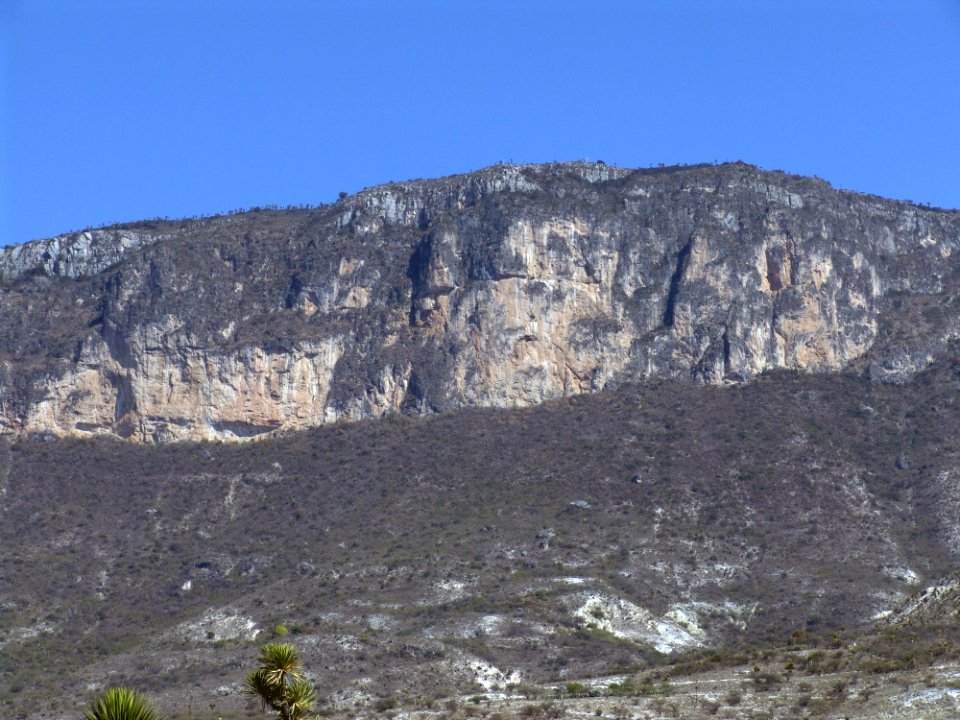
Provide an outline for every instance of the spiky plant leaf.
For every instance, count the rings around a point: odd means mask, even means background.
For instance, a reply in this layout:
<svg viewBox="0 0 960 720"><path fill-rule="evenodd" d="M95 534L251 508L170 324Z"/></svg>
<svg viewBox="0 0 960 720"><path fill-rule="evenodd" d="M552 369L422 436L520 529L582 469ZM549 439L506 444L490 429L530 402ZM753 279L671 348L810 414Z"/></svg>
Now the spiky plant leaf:
<svg viewBox="0 0 960 720"><path fill-rule="evenodd" d="M129 688L124 687L110 688L101 694L89 707L85 715L86 720L160 720L159 716L151 706L145 695Z"/></svg>
<svg viewBox="0 0 960 720"><path fill-rule="evenodd" d="M260 698L262 709L269 705L274 709L279 710L283 695L284 686L272 679L265 668L261 667L248 675L244 683L243 693Z"/></svg>
<svg viewBox="0 0 960 720"><path fill-rule="evenodd" d="M305 719L308 712L312 709L317 697L316 691L309 682L302 680L291 683L287 688L284 699L286 705L289 710L288 714L291 720L298 720Z"/></svg>
<svg viewBox="0 0 960 720"><path fill-rule="evenodd" d="M311 710L317 699L317 693L310 683L306 681L299 655L292 645L285 643L270 643L261 647L258 659L260 663L259 668L249 675L245 681L243 690L245 694L260 697L262 709L266 710L268 705L276 712L277 720L308 720L307 713Z"/></svg>
<svg viewBox="0 0 960 720"><path fill-rule="evenodd" d="M302 680L304 676L302 670L302 663L298 653L294 646L288 643L268 643L261 647L259 657L260 667L266 671L270 680L282 686L289 680Z"/></svg>

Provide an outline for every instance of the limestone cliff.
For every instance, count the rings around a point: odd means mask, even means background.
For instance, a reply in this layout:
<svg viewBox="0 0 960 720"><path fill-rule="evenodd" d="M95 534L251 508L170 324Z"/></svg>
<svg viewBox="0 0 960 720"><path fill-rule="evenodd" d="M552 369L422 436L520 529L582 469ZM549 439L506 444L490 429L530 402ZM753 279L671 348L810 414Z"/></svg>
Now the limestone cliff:
<svg viewBox="0 0 960 720"><path fill-rule="evenodd" d="M833 189L825 182L736 164L632 171L590 162L531 166L497 166L463 176L383 185L313 210L266 210L196 221L144 223L66 236L4 250L0 259L0 425L5 433L111 434L146 442L192 439L232 439L396 412L430 413L471 405L522 406L640 378L673 377L708 383L740 382L775 368L817 372L858 371L881 381L902 381L949 348L958 331L960 215Z"/></svg>

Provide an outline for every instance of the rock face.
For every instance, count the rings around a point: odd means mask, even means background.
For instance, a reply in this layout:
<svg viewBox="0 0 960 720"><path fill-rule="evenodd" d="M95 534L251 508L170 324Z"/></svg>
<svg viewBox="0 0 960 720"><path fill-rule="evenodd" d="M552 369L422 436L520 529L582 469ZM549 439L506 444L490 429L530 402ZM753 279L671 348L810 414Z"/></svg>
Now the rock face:
<svg viewBox="0 0 960 720"><path fill-rule="evenodd" d="M921 625L955 625L960 616L960 573L954 573L935 584L925 588L902 601L888 613L884 613L879 623L880 627L914 626Z"/></svg>
<svg viewBox="0 0 960 720"><path fill-rule="evenodd" d="M393 413L431 413L467 406L523 406L638 379L669 377L714 384L744 381L777 368L809 372L863 371L877 381L901 382L945 352L957 334L960 215L833 189L824 182L736 164L634 171L590 163L497 167L462 176L381 186L314 210L260 211L196 221L146 223L55 238L5 250L0 257L0 426L6 433L111 434L144 442L249 438L273 432Z"/></svg>

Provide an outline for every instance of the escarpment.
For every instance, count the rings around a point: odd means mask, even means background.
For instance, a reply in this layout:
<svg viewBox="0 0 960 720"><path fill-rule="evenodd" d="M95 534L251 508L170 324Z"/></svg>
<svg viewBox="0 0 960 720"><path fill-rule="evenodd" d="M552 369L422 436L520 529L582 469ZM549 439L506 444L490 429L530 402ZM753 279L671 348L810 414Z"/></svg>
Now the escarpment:
<svg viewBox="0 0 960 720"><path fill-rule="evenodd" d="M861 372L878 381L901 382L946 352L958 334L960 215L834 189L822 181L734 164L632 171L590 162L531 166L498 166L465 175L384 185L312 210L265 210L193 221L158 221L70 235L4 250L0 259L0 425L5 433L108 434L145 442L258 437L271 432L394 413L433 413L469 406L522 406L648 378L684 378L710 384L747 381L765 371Z"/></svg>

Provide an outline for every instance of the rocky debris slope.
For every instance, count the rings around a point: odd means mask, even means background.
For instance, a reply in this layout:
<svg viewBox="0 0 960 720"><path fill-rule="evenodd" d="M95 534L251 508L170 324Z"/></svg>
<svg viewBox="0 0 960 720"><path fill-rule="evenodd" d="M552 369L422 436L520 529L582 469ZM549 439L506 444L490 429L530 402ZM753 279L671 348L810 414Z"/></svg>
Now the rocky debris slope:
<svg viewBox="0 0 960 720"><path fill-rule="evenodd" d="M107 434L148 442L194 439L234 440L327 423L403 413L433 413L468 406L522 406L647 378L668 377L713 384L747 380L775 368L834 373L850 367L881 381L901 382L947 351L957 332L957 250L960 246L960 215L833 189L824 182L736 164L631 171L593 163L493 167L463 176L383 185L313 210L261 211L196 221L144 223L11 247L0 253L0 425L6 433Z"/></svg>
<svg viewBox="0 0 960 720"><path fill-rule="evenodd" d="M955 625L960 617L960 573L955 573L932 585L927 587L903 601L881 620L881 627L899 627L913 625Z"/></svg>

